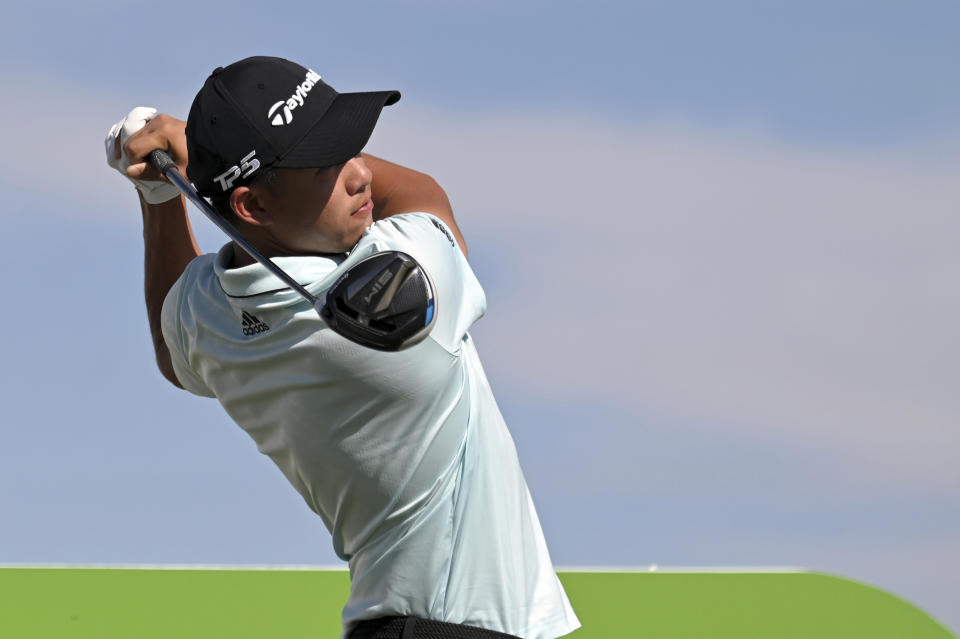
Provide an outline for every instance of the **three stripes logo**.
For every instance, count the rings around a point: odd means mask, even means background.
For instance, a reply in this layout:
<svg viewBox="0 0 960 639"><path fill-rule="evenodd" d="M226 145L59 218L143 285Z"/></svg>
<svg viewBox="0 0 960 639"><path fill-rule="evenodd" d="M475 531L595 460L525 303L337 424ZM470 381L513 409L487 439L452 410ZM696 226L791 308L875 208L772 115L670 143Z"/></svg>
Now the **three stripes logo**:
<svg viewBox="0 0 960 639"><path fill-rule="evenodd" d="M242 320L242 331L245 336L253 336L265 332L269 330L269 326L264 322L255 316L245 311L242 311L241 322Z"/></svg>

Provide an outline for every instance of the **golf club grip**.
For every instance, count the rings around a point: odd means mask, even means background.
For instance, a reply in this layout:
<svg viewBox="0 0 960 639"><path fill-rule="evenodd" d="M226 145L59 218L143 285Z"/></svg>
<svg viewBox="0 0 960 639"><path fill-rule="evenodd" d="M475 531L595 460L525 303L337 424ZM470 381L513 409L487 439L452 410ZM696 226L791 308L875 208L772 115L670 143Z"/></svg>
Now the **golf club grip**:
<svg viewBox="0 0 960 639"><path fill-rule="evenodd" d="M166 176L167 173L170 169L177 170L176 164L167 152L160 149L155 149L148 154L148 159L151 165L158 170L161 174Z"/></svg>

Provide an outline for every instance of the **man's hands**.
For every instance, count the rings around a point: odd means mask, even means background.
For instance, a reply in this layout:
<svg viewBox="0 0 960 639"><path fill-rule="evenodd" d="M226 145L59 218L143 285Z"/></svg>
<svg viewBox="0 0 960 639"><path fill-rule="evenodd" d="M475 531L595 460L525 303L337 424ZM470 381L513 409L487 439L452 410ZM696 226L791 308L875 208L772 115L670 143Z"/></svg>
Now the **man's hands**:
<svg viewBox="0 0 960 639"><path fill-rule="evenodd" d="M140 191L147 204L159 204L178 197L180 193L176 187L166 181L146 160L146 156L155 149L162 149L169 153L183 174L188 162L184 122L164 114L156 115L156 109L148 107L136 107L108 131L105 143L108 164L133 182Z"/></svg>
<svg viewBox="0 0 960 639"><path fill-rule="evenodd" d="M168 292L192 259L201 254L191 230L185 202L177 188L165 180L146 160L146 156L155 149L166 150L183 174L187 165L187 152L184 122L156 112L153 108L137 107L110 129L105 142L108 164L133 182L140 192L144 226L145 260L145 296L148 318L158 365L162 374L174 385L179 386L162 332L161 318L163 302Z"/></svg>

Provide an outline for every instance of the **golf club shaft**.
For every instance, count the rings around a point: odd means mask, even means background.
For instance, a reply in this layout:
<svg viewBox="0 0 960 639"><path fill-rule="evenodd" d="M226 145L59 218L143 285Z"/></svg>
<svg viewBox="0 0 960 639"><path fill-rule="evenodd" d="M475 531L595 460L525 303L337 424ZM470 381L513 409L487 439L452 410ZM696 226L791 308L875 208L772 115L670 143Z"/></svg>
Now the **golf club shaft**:
<svg viewBox="0 0 960 639"><path fill-rule="evenodd" d="M181 175L174 161L164 150L156 149L148 155L149 162L174 185L223 232L240 247L275 276L306 299L319 314L323 310L324 302L313 295L300 284L270 260L265 257L242 236L230 223L223 219L197 191L189 181Z"/></svg>

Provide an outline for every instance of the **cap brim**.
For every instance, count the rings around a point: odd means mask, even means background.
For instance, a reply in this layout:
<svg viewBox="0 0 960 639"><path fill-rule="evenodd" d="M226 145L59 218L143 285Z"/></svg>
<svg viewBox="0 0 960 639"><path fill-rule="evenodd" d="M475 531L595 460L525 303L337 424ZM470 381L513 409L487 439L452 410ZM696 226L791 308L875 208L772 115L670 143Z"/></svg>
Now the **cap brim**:
<svg viewBox="0 0 960 639"><path fill-rule="evenodd" d="M393 104L400 99L399 91L381 91L379 92L343 93L338 95L325 114L287 154L273 165L278 167L297 168L318 168L340 164L359 154L365 146L371 136L383 107Z"/></svg>

